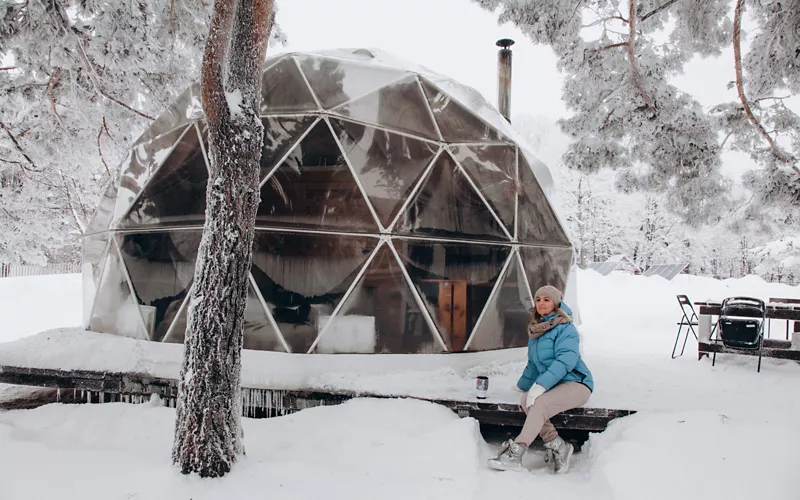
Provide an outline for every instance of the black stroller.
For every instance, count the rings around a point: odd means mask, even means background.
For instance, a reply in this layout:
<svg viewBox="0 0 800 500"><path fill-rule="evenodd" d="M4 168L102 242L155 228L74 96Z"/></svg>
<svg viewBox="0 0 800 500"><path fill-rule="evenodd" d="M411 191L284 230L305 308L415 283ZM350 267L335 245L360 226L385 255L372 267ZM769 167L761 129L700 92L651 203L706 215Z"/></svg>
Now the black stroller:
<svg viewBox="0 0 800 500"><path fill-rule="evenodd" d="M766 308L764 301L756 298L744 297L732 297L725 299L722 303L719 320L718 337L717 341L721 341L724 346L728 348L742 350L757 351L758 359L758 372L760 372ZM715 363L716 353L713 354L712 367Z"/></svg>

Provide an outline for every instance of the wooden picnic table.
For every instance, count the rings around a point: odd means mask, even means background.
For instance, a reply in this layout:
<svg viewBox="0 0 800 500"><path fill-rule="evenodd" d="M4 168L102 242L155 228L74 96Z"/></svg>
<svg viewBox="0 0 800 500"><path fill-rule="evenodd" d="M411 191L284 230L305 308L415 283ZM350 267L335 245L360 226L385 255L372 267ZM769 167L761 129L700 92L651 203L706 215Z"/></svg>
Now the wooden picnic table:
<svg viewBox="0 0 800 500"><path fill-rule="evenodd" d="M764 317L768 320L773 319L787 321L787 340L777 340L767 339L763 340L762 356L789 359L800 361L800 350L792 350L792 343L788 338L788 321L795 321L795 332L800 324L800 303L793 303L783 302L788 299L778 299L782 302L771 302L766 303L766 312ZM699 301L694 303L698 308L698 356L716 352L728 352L727 348L711 339L713 326L716 322L712 320L713 316L720 316L723 303L715 301ZM744 312L736 316L745 317L762 317L756 313L748 314ZM737 350L736 354L757 354L756 350L750 352Z"/></svg>

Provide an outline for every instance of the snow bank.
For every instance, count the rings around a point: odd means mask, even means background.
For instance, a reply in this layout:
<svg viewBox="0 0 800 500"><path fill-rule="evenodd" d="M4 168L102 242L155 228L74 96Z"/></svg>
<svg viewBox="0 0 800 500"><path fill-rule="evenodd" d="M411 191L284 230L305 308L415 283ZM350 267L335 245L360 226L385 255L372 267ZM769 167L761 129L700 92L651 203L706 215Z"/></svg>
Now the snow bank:
<svg viewBox="0 0 800 500"><path fill-rule="evenodd" d="M201 480L196 477L184 477L171 467L170 455L175 410L149 405L50 405L35 410L0 413L0 478L4 499L54 498L86 500L144 498L149 500L182 498L205 499L263 497L275 499L432 499L467 498L476 489L483 445L474 419L460 419L444 407L413 400L355 400L340 406L315 408L282 418L262 420L244 419L246 458L223 480Z"/></svg>
<svg viewBox="0 0 800 500"><path fill-rule="evenodd" d="M79 326L82 322L82 282L80 274L59 275L0 278L0 342L13 341L46 330L59 327Z"/></svg>

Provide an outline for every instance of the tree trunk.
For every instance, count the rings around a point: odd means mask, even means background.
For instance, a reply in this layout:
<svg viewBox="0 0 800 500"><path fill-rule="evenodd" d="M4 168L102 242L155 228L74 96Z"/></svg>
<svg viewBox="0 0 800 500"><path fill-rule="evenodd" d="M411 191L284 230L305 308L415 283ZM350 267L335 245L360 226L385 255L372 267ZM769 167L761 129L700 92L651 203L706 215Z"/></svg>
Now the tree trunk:
<svg viewBox="0 0 800 500"><path fill-rule="evenodd" d="M263 128L258 116L261 97L261 75L272 18L272 0L217 0L203 58L202 77L202 99L208 125L210 168L206 204L206 219L196 265L194 284L191 292L176 419L173 461L186 474L195 472L204 477L219 477L227 473L244 450L241 429L241 398L240 377L244 319L256 212L259 202L258 176L263 134Z"/></svg>

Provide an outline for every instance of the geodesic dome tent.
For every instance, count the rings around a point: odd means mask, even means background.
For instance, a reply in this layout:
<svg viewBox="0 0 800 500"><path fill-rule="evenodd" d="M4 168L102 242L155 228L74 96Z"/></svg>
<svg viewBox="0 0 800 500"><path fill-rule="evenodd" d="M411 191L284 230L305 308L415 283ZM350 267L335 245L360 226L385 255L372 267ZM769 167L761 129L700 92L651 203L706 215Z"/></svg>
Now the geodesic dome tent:
<svg viewBox="0 0 800 500"><path fill-rule="evenodd" d="M244 342L246 348L298 353L427 353L497 349L527 345L526 325L532 308L531 291L547 283L564 288L572 257L572 246L544 191L551 182L548 169L526 152L507 121L473 89L377 51L363 49L281 55L266 62L261 113L265 130L261 166L261 202L257 216ZM118 183L109 187L85 236L83 255L85 323L87 329L161 342L182 342L186 327L187 305L204 218L207 171L207 135L197 85L183 93L137 141L122 164Z"/></svg>

